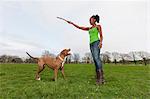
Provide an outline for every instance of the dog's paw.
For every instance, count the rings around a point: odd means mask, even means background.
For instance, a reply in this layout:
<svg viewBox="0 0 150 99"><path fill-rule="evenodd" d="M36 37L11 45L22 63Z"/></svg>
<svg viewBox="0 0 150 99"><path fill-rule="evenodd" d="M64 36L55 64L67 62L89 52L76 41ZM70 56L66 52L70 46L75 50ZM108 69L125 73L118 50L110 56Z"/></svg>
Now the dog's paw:
<svg viewBox="0 0 150 99"><path fill-rule="evenodd" d="M36 80L41 80L41 78L37 78Z"/></svg>
<svg viewBox="0 0 150 99"><path fill-rule="evenodd" d="M55 79L53 78L50 79L53 81L55 81Z"/></svg>

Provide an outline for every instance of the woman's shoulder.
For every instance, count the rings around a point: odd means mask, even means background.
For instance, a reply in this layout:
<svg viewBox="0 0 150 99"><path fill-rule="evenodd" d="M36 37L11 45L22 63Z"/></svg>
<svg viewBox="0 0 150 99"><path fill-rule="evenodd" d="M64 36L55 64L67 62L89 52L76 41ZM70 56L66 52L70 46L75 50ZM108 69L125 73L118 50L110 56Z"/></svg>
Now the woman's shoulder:
<svg viewBox="0 0 150 99"><path fill-rule="evenodd" d="M99 28L102 26L99 24L97 25L95 26Z"/></svg>
<svg viewBox="0 0 150 99"><path fill-rule="evenodd" d="M101 25L99 24L95 26L98 28L96 29L101 30Z"/></svg>

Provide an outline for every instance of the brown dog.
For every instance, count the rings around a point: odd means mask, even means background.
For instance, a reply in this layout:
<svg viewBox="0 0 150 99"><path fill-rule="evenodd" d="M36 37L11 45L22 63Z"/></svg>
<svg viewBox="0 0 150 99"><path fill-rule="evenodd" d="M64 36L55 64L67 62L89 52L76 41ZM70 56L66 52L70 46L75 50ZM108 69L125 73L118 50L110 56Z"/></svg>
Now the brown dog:
<svg viewBox="0 0 150 99"><path fill-rule="evenodd" d="M70 55L69 51L71 50L69 49L65 49L61 51L59 55L55 58L48 56L44 56L40 58L36 58L31 56L31 55L26 52L30 57L36 60L37 60L38 64L38 69L36 74L36 78L34 79L39 80L40 80L40 75L39 75L41 71L43 71L45 67L46 64L49 68L50 68L54 70L54 76L53 80L55 80L56 82L57 78L58 70L60 69L65 80L64 70L63 65L64 60L66 56Z"/></svg>

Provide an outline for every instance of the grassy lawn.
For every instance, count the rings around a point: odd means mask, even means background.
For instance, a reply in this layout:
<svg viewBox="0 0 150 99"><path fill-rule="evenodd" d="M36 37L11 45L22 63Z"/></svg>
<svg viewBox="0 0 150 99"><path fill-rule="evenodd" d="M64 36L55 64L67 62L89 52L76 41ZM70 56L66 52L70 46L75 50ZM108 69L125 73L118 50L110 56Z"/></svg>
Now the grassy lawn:
<svg viewBox="0 0 150 99"><path fill-rule="evenodd" d="M34 80L37 67L37 65L35 64L0 64L0 99L150 99L150 66L140 66L120 65L116 65L108 64L104 65L104 68L106 83L105 85L97 86L95 84L95 72L94 65L86 64L66 64L65 67L65 73L68 80L64 80L61 74L59 73L57 82L52 81L49 79L53 77L53 72L51 69L47 68L41 73L41 81L38 81Z"/></svg>

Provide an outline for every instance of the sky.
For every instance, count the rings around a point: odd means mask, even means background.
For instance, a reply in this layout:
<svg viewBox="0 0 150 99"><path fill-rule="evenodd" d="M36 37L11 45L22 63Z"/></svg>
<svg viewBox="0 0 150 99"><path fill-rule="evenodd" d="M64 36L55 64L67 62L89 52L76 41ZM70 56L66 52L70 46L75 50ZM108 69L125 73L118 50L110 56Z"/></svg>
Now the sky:
<svg viewBox="0 0 150 99"><path fill-rule="evenodd" d="M16 55L21 57L25 57L27 56L25 52L29 52L32 56L39 56L46 50L57 55L62 49L67 48L71 48L72 53L78 53L83 56L85 52L90 52L89 45L89 36L88 31L84 31L80 30L65 22L56 18L57 16L62 17L71 21L81 26L85 26L89 27L90 26L89 22L89 18L93 15L98 14L100 17L100 23L98 23L102 26L103 38L103 47L100 52L103 53L106 51L113 52L127 53L131 51L145 51L150 52L150 28L149 30L150 22L150 1L146 0L86 0L49 0L51 1L45 0L1 0L0 3L0 55L6 54L9 55Z"/></svg>

